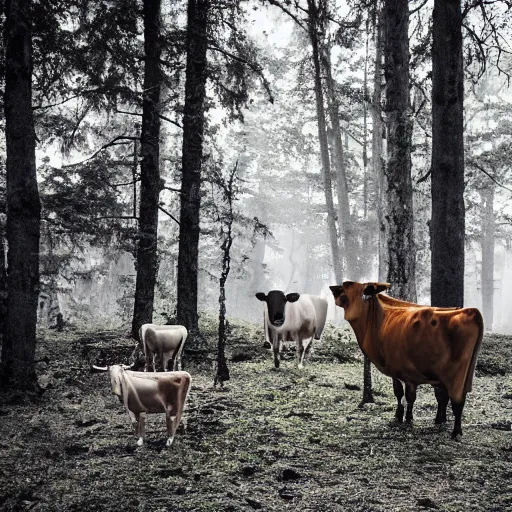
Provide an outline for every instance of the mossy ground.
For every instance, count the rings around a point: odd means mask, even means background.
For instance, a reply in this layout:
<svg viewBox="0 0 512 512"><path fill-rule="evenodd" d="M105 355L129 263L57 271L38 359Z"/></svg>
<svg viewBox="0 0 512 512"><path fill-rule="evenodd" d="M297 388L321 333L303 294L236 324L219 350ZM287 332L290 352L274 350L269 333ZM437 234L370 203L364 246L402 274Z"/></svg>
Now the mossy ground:
<svg viewBox="0 0 512 512"><path fill-rule="evenodd" d="M362 359L349 329L330 327L303 370L296 370L293 349L288 352L280 370L273 370L271 352L264 349L261 327L232 322L229 341L231 379L222 390L212 388L215 338L214 321L203 325L210 350L207 362L184 361L194 380L186 415L187 429L180 429L171 449L165 448L165 422L162 414L148 417L146 446L138 449L124 408L111 393L107 375L90 372L91 362L127 362L134 345L122 331L40 331L38 351L40 384L47 389L38 401L22 401L14 394L0 396L0 510L67 511L242 511L246 510L357 511L413 511L433 509L448 511L512 511L512 337L486 336L473 387L463 415L463 442L451 441L452 416L444 429L433 425L436 403L431 387L419 387L413 427L393 424L395 402L390 379L373 370L376 403L359 408L362 380Z"/></svg>

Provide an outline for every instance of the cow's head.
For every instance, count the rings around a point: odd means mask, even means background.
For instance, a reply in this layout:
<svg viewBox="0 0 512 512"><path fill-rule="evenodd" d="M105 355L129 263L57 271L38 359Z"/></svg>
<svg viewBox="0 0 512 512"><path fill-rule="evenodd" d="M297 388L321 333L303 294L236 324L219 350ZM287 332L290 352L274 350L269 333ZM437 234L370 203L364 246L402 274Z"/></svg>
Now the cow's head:
<svg viewBox="0 0 512 512"><path fill-rule="evenodd" d="M115 365L103 367L92 365L92 369L96 371L108 371L109 373L112 389L113 393L119 397L122 397L121 382L122 384L122 373L124 370L132 368L133 364L131 365Z"/></svg>
<svg viewBox="0 0 512 512"><path fill-rule="evenodd" d="M286 295L281 291L277 290L272 290L266 295L261 292L257 293L256 296L259 300L267 303L269 320L272 325L278 327L282 326L285 321L285 306L287 302L294 303L300 298L300 294L296 293L290 293Z"/></svg>
<svg viewBox="0 0 512 512"><path fill-rule="evenodd" d="M376 295L388 289L390 285L386 283L380 283L376 282L368 283L359 283L350 281L346 281L341 285L329 286L334 296L336 305L343 308L345 312L345 320L350 321L355 320L361 316L365 308L367 308L370 301L374 299Z"/></svg>

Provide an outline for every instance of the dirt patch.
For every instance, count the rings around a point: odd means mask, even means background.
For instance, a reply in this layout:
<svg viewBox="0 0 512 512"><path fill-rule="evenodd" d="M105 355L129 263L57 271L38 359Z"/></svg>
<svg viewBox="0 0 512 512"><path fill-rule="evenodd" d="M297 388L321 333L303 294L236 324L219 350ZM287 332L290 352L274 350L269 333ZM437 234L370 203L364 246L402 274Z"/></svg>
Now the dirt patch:
<svg viewBox="0 0 512 512"><path fill-rule="evenodd" d="M436 406L434 394L428 386L419 387L413 427L395 425L392 421L395 403L390 380L373 370L377 402L360 409L362 366L358 349L346 329L332 329L325 342L317 345L303 372L295 369L293 349L288 352L280 370L273 370L270 350L264 349L261 329L233 325L230 335L231 380L223 390L212 388L215 337L210 337L209 358L204 364L186 363L194 381L186 415L187 428L180 428L172 449L165 448L165 420L161 414L148 417L146 446L138 448L124 408L112 394L106 374L91 373L90 363L127 362L135 344L122 332L40 332L38 374L45 392L37 403L12 403L8 395L0 398L0 509L8 511L111 511L242 511L246 510L357 511L504 511L512 508L512 496L505 492L512 477L512 440L509 428L512 410L512 338L485 337L474 384L464 412L462 443L451 442L452 417L446 428L433 425Z"/></svg>

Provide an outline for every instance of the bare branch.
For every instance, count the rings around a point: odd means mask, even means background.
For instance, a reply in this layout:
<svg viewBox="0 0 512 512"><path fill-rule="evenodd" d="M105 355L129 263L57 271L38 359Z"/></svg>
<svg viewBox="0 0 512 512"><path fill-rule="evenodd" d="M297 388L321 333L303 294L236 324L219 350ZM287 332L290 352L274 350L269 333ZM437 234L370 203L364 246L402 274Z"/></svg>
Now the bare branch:
<svg viewBox="0 0 512 512"><path fill-rule="evenodd" d="M108 148L116 145L120 145L129 144L129 141L139 140L139 137L131 136L117 136L111 141L105 144L96 151L90 156L83 160L79 162L74 163L61 166L64 168L69 168L81 165L86 162L92 159L96 156L102 151ZM125 142L117 142L119 141L127 141Z"/></svg>
<svg viewBox="0 0 512 512"><path fill-rule="evenodd" d="M182 129L183 128L181 124L165 116L160 114L159 118L172 124ZM124 111L117 109L116 112L117 113L142 117L142 113Z"/></svg>
<svg viewBox="0 0 512 512"><path fill-rule="evenodd" d="M429 0L424 0L420 5L413 9L414 10L409 11L409 16L411 16L417 12L424 6L426 5Z"/></svg>
<svg viewBox="0 0 512 512"><path fill-rule="evenodd" d="M469 159L467 163L468 165L473 167L482 172L488 177L496 184L500 187L512 193L512 189L509 188L496 180L496 178L489 173L480 165L473 160Z"/></svg>
<svg viewBox="0 0 512 512"><path fill-rule="evenodd" d="M301 28L307 31L307 27L305 23L301 20L288 9L279 2L276 0L267 0L270 4L278 7L297 23Z"/></svg>
<svg viewBox="0 0 512 512"><path fill-rule="evenodd" d="M160 210L167 215L179 225L180 225L180 221L178 220L170 213L161 206L160 205L158 206L159 210Z"/></svg>

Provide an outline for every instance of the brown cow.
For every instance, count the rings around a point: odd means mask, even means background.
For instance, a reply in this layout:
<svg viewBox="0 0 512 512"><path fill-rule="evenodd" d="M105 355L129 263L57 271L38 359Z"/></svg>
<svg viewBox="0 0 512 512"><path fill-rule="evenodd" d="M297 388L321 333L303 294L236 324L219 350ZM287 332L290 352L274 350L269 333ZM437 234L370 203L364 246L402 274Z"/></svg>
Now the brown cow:
<svg viewBox="0 0 512 512"><path fill-rule="evenodd" d="M405 395L407 403L406 421L411 422L413 418L412 410L416 395L416 389L419 384L430 384L434 386L438 407L435 423L446 423L446 408L450 399L455 420L452 438L462 435L461 418L467 392L471 391L474 370L483 335L483 320L478 308L441 308L422 306L379 294L391 286L384 283L359 283L348 281L340 285L330 287L335 299L336 305L344 308L345 318L354 330L360 349L382 373L392 377L394 391L398 401L396 416L398 423L403 421L404 408L401 402L404 395L402 383L405 382Z"/></svg>

